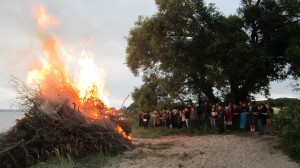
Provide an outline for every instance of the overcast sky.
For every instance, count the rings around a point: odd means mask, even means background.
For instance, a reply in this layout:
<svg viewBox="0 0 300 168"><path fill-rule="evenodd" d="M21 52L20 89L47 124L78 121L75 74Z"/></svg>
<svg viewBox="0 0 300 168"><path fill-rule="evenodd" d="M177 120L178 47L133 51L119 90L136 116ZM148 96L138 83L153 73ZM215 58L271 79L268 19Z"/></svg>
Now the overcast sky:
<svg viewBox="0 0 300 168"><path fill-rule="evenodd" d="M0 21L1 25L0 30L0 76L0 108L11 108L11 105L16 95L14 89L10 87L9 80L11 75L25 81L27 72L31 70L32 64L35 60L39 59L41 47L37 36L35 24L33 17L33 6L43 4L47 9L48 13L54 16L60 20L60 25L55 28L55 32L59 37L66 48L78 47L82 41L86 42L92 38L93 42L88 49L94 53L96 62L99 68L105 69L106 75L106 82L107 88L110 94L109 99L111 107L119 108L126 97L131 93L134 88L141 85L141 79L133 76L129 69L124 65L126 56L125 50L127 44L124 37L128 36L129 30L133 27L138 15L149 16L153 14L157 11L154 0L111 0L107 1L95 0L50 0L46 1L28 0L24 1L16 0L1 0L0 11ZM240 3L240 0L206 0L207 3L215 3L217 8L225 15L234 14ZM288 86L288 82L277 84L272 83L271 97L300 97ZM125 104L126 107L132 102L131 98Z"/></svg>

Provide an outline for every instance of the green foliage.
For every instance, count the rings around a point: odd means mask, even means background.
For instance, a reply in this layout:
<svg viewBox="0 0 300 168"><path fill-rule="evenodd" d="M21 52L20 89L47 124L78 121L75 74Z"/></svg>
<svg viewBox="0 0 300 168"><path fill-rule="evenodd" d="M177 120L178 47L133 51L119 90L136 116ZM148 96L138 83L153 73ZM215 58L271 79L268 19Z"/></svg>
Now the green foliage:
<svg viewBox="0 0 300 168"><path fill-rule="evenodd" d="M151 83L146 83L139 88L135 88L132 94L132 97L134 101L138 106L141 110L146 111L154 109L158 103L158 98L155 91L157 86Z"/></svg>
<svg viewBox="0 0 300 168"><path fill-rule="evenodd" d="M278 0L274 1L264 0L250 0L248 1L242 1L242 5L239 11L240 16L242 17L245 22L245 27L248 33L249 31L250 42L254 44L259 44L259 46L263 46L264 49L269 56L269 66L270 70L274 69L276 73L273 73L272 78L286 78L285 67L287 64L291 65L289 70L291 74L295 75L300 68L293 66L297 64L297 60L294 55L299 56L298 47L299 49L300 31L299 26L300 0Z"/></svg>
<svg viewBox="0 0 300 168"><path fill-rule="evenodd" d="M300 99L294 98L279 98L275 99L270 98L266 100L268 101L267 102L272 106L270 107L276 107L283 108L289 106L291 104L300 104ZM259 103L263 103L261 102L256 102Z"/></svg>
<svg viewBox="0 0 300 168"><path fill-rule="evenodd" d="M220 93L232 102L249 100L251 95L259 93L269 95L269 85L271 81L285 79L289 74L298 78L299 74L300 23L299 25L300 2L296 0L280 0L276 1L262 0L252 0L242 1L238 15L224 17L212 4L206 5L203 0L155 0L159 11L150 17L145 18L139 17L135 26L131 30L127 39L128 44L126 61L128 66L135 75L142 75L146 82L152 81L170 98L183 99L183 95L193 95L199 99L203 97L213 102L217 101L216 93ZM156 95L158 90L152 90Z"/></svg>
<svg viewBox="0 0 300 168"><path fill-rule="evenodd" d="M300 162L300 104L298 103L294 103L292 104L291 104L285 109L280 113L274 117L274 124L275 128L274 129L276 134L280 136L282 139L282 144L284 151L297 161Z"/></svg>
<svg viewBox="0 0 300 168"><path fill-rule="evenodd" d="M181 98L181 96L191 94L200 95L203 93L211 99L215 99L213 92L214 83L208 79L209 72L213 71L210 67L200 66L204 62L210 63L210 55L203 53L213 37L213 31L218 30L218 25L222 16L217 12L213 6L205 6L203 1L180 0L180 1L157 1L159 13L145 19L132 29L128 38L127 56L126 60L128 66L136 76L142 71L144 77L157 82L156 84L162 88L170 97Z"/></svg>
<svg viewBox="0 0 300 168"><path fill-rule="evenodd" d="M84 167L102 167L106 166L113 167L109 165L118 161L119 157L120 156L105 156L101 154L97 154L99 155L93 155L85 157L86 158L78 159L69 157L57 156L45 162L41 162L34 166L31 167L33 168L65 168Z"/></svg>
<svg viewBox="0 0 300 168"><path fill-rule="evenodd" d="M141 87L137 88L136 87L132 93L132 96L137 109L144 111L153 111L154 109L158 110L163 109L169 109L173 108L175 105L174 99L169 95L165 93L167 92L158 84L159 82L155 80L145 79L144 78L144 83Z"/></svg>
<svg viewBox="0 0 300 168"><path fill-rule="evenodd" d="M134 102L130 104L126 109L126 110L134 112L138 112L135 110L137 110L139 106Z"/></svg>
<svg viewBox="0 0 300 168"><path fill-rule="evenodd" d="M49 156L52 158L45 162L41 162L34 166L31 167L34 168L71 168L75 166L75 162L74 161L69 155L66 157L62 156L59 152L59 150L55 150L55 156Z"/></svg>

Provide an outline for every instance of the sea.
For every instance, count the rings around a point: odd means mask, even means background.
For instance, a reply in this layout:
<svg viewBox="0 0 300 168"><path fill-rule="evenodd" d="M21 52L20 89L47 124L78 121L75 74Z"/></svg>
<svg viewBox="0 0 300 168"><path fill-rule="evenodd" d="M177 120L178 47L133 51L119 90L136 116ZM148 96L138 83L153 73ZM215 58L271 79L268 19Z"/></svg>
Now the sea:
<svg viewBox="0 0 300 168"><path fill-rule="evenodd" d="M0 132L4 132L8 130L16 124L16 120L19 119L23 118L24 116L24 112L20 111L21 110L9 109L0 109Z"/></svg>

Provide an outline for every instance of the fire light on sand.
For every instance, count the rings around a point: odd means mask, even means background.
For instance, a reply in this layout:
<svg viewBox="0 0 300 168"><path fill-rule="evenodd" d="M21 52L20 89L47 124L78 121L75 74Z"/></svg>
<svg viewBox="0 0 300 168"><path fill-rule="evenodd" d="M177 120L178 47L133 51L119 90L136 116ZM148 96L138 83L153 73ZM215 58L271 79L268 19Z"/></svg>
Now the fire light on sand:
<svg viewBox="0 0 300 168"><path fill-rule="evenodd" d="M55 26L59 25L60 21L56 18L48 14L44 6L41 5L36 8L35 16L39 38L40 42L41 42L44 55L28 74L27 77L27 82L37 84L40 88L42 96L51 102L68 100L68 104L76 106L79 111L84 113L87 116L94 119L98 119L102 117L106 117L109 112L108 92L105 87L105 79L104 81L105 74L103 70L99 69L95 63L92 52L82 49L82 52L78 56L69 54L59 39L53 34L49 33L49 30ZM97 110L100 107L105 110L101 112ZM72 78L70 74L74 75Z"/></svg>

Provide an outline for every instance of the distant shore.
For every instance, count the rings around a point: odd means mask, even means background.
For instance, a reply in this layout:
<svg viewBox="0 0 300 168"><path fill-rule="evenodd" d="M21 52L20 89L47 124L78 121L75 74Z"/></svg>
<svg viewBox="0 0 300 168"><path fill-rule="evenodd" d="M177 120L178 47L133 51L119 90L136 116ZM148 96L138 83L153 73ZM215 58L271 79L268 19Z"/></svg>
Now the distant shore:
<svg viewBox="0 0 300 168"><path fill-rule="evenodd" d="M0 109L0 132L6 131L7 130L13 126L15 125L16 119L20 119L24 117L24 112L23 114L22 110L16 109Z"/></svg>

